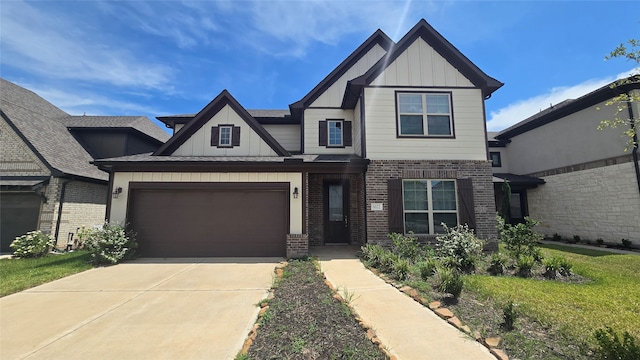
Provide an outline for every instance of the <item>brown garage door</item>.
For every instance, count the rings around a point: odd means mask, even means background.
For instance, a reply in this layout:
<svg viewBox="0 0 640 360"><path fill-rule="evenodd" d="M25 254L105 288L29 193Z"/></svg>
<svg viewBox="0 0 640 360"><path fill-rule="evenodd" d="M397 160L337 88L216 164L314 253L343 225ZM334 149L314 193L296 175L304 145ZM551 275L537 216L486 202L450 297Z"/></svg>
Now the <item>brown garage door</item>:
<svg viewBox="0 0 640 360"><path fill-rule="evenodd" d="M42 198L34 193L13 193L3 192L0 196L0 233L0 252L11 252L10 243L17 237L31 231L37 230L38 220Z"/></svg>
<svg viewBox="0 0 640 360"><path fill-rule="evenodd" d="M128 218L132 228L136 232L139 245L138 255L145 257L197 257L220 256L285 256L289 214L288 195L288 184L275 183L263 184L162 184L132 183L128 214Z"/></svg>

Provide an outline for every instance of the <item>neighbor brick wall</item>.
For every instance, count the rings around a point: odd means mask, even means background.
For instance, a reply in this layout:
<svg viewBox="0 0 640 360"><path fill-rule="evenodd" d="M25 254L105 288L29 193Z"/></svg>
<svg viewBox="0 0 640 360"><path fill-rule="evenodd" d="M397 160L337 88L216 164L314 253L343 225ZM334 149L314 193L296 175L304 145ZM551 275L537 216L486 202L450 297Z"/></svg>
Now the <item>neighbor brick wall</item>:
<svg viewBox="0 0 640 360"><path fill-rule="evenodd" d="M13 130L4 119L0 119L0 175L5 176L49 176L50 172L47 167L22 140Z"/></svg>
<svg viewBox="0 0 640 360"><path fill-rule="evenodd" d="M571 238L576 234L582 239L594 241L600 237L607 242L620 243L622 238L631 240L636 246L640 246L640 196L633 161L609 166L604 166L578 171L567 169L563 171L555 171L556 175L543 176L546 183L528 191L529 215L542 223L537 228L539 232L551 237L555 232L565 238Z"/></svg>
<svg viewBox="0 0 640 360"><path fill-rule="evenodd" d="M486 250L497 250L497 233L495 219L496 215L491 166L489 161L443 161L372 160L366 174L366 185L367 239L368 243L389 244L388 233L388 207L387 180L395 178L415 179L420 178L444 179L473 178L474 206L476 221L476 233L478 237L487 241ZM383 203L383 211L371 211L371 203Z"/></svg>

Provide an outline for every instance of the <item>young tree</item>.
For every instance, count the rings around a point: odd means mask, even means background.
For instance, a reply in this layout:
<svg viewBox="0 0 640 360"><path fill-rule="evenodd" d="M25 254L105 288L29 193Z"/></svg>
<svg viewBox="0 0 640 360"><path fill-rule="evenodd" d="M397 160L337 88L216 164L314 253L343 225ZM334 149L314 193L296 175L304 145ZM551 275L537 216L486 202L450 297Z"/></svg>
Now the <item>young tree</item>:
<svg viewBox="0 0 640 360"><path fill-rule="evenodd" d="M629 137L624 150L627 151L638 147L638 134L640 131L640 123L633 118L629 112L628 105L635 103L640 103L640 90L623 92L606 102L606 106L615 106L615 112L612 119L606 119L601 121L597 129L624 127L623 136ZM604 59L609 60L616 58L625 58L629 61L633 62L638 66L634 68L629 77L618 80L611 85L612 89L618 87L638 83L640 83L640 39L631 39L626 42L621 44L608 55ZM633 114L636 119L640 114Z"/></svg>

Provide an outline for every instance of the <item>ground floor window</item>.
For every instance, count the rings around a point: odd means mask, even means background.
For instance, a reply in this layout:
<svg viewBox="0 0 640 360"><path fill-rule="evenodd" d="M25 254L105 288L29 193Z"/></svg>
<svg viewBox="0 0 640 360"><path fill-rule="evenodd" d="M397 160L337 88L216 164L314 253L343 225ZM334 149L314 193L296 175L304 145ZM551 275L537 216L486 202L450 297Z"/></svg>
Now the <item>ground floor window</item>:
<svg viewBox="0 0 640 360"><path fill-rule="evenodd" d="M402 183L404 228L405 233L412 232L416 234L435 234L443 232L442 222L450 227L455 227L458 223L456 191L456 180L431 180L421 179L419 180L403 180Z"/></svg>

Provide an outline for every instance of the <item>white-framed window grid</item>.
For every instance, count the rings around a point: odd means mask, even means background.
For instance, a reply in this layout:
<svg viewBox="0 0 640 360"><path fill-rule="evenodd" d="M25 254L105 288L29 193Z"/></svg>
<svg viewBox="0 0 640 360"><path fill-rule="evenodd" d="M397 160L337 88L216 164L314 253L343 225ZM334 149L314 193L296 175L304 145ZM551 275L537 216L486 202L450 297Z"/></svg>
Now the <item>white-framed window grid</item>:
<svg viewBox="0 0 640 360"><path fill-rule="evenodd" d="M231 126L220 126L219 129L219 143L218 141L219 146L232 146L232 133L233 127Z"/></svg>
<svg viewBox="0 0 640 360"><path fill-rule="evenodd" d="M344 125L342 120L327 120L327 146L343 146L344 142L343 143L343 138L344 130L343 132Z"/></svg>
<svg viewBox="0 0 640 360"><path fill-rule="evenodd" d="M403 179L402 183L403 205L403 214L404 232L408 233L411 231L418 235L432 235L443 233L443 229L440 223L445 223L449 227L455 227L458 223L458 212L457 185L455 180L449 179Z"/></svg>
<svg viewBox="0 0 640 360"><path fill-rule="evenodd" d="M398 134L402 136L436 136L448 137L453 135L453 121L451 99L451 93L446 93L430 92L426 93L422 92L397 92L398 116L397 123L398 129Z"/></svg>

